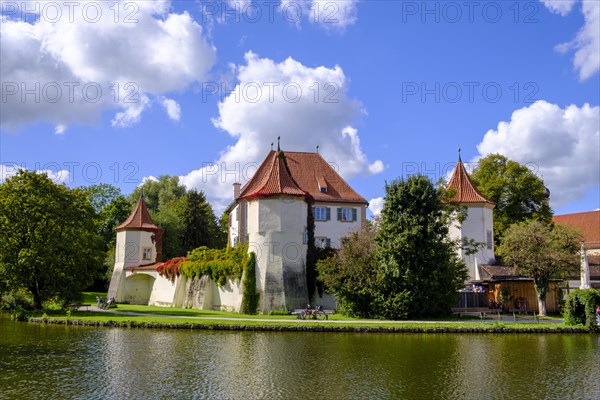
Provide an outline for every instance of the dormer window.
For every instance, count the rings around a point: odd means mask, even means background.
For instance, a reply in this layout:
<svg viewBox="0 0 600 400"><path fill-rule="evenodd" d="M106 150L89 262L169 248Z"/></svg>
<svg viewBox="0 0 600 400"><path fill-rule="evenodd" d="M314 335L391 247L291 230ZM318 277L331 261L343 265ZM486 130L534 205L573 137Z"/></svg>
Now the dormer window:
<svg viewBox="0 0 600 400"><path fill-rule="evenodd" d="M324 178L323 177L319 177L317 180L318 186L321 193L327 193L327 184Z"/></svg>

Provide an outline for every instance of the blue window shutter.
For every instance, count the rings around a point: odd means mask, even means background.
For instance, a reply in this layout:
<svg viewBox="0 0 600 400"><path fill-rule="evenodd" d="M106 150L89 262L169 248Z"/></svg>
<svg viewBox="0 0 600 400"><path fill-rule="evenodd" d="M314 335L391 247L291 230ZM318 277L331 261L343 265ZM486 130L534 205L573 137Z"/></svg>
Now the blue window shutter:
<svg viewBox="0 0 600 400"><path fill-rule="evenodd" d="M328 222L331 218L331 211L329 207L327 207L326 210L326 219Z"/></svg>
<svg viewBox="0 0 600 400"><path fill-rule="evenodd" d="M326 238L326 247L331 247L331 240L330 238Z"/></svg>
<svg viewBox="0 0 600 400"><path fill-rule="evenodd" d="M340 221L342 220L342 208L337 208L337 220Z"/></svg>
<svg viewBox="0 0 600 400"><path fill-rule="evenodd" d="M352 221L357 221L357 210L356 208L352 208Z"/></svg>

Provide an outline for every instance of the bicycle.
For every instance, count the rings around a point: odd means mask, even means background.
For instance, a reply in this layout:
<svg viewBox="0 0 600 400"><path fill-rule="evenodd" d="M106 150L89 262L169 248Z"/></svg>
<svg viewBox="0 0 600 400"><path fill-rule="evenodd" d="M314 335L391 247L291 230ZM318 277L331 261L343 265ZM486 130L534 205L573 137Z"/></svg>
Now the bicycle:
<svg viewBox="0 0 600 400"><path fill-rule="evenodd" d="M299 316L300 319L324 320L328 318L322 307L318 305L314 308L310 308L312 307L308 304L307 303L307 307Z"/></svg>

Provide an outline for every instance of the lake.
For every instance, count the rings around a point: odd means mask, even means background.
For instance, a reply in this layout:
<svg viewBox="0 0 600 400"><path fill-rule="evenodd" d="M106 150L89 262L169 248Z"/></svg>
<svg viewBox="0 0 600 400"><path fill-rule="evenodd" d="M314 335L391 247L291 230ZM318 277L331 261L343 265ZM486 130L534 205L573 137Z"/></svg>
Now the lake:
<svg viewBox="0 0 600 400"><path fill-rule="evenodd" d="M11 322L6 314L0 314L0 399L180 399L456 399L600 399L600 336L583 334L384 334L197 331L78 327Z"/></svg>

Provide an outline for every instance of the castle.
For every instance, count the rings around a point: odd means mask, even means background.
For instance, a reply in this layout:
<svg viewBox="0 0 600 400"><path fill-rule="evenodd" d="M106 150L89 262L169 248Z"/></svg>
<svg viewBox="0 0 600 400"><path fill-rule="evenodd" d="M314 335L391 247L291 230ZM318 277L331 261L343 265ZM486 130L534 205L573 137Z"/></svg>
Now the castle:
<svg viewBox="0 0 600 400"><path fill-rule="evenodd" d="M277 151L271 150L250 180L243 186L238 183L233 184L233 200L226 210L229 216L228 245L248 245L248 250L256 254L256 275L257 291L260 295L259 311L301 308L309 301L306 280L306 256L308 245L309 217L314 219L315 246L338 248L341 244L341 238L365 225L368 202L348 185L329 163L318 153L282 151L278 147ZM108 294L119 302L154 305L238 311L241 307L242 289L238 281L230 280L223 286L219 286L207 277L197 280L190 280L180 275L172 281L158 274L161 246L162 229L152 222L142 196L127 220L116 228L117 236L115 264ZM453 224L450 229L452 239L468 238L487 244L476 255L460 254L469 267L470 279L479 279L477 263L486 263L493 259L492 216L493 203L480 194L471 181L460 159L447 187L455 189L454 199L467 209L466 218ZM315 299L317 304L335 308L335 298L326 294Z"/></svg>

